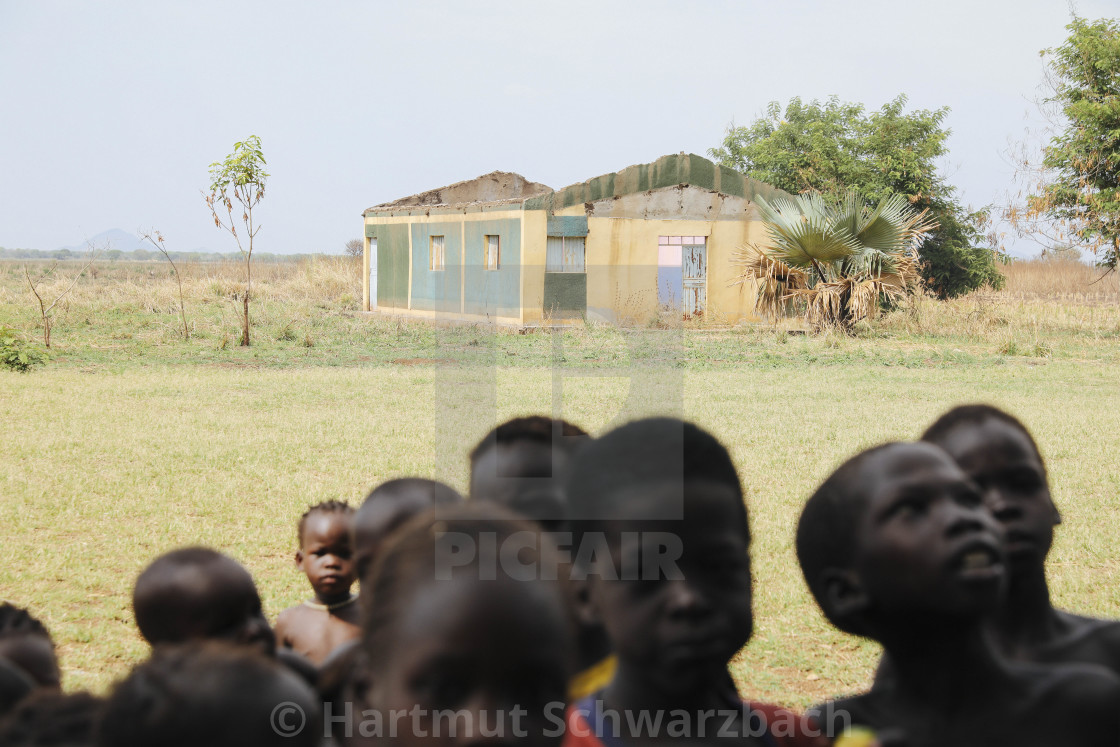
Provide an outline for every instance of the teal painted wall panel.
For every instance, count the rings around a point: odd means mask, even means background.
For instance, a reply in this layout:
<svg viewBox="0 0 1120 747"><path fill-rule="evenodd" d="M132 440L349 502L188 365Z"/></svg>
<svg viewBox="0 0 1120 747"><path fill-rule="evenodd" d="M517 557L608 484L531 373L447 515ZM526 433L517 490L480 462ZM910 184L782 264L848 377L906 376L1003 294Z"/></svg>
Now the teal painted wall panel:
<svg viewBox="0 0 1120 747"><path fill-rule="evenodd" d="M465 245L463 249L463 265L465 292L464 296L466 313L493 316L516 316L520 314L520 299L521 257L520 234L521 222L519 218L465 222ZM485 239L487 235L499 235L499 270L485 270Z"/></svg>
<svg viewBox="0 0 1120 747"><path fill-rule="evenodd" d="M403 309L407 307L408 278L408 226L404 224L398 225L379 225L373 226L378 243L377 248L377 300L378 308L398 308Z"/></svg>
<svg viewBox="0 0 1120 747"><path fill-rule="evenodd" d="M546 272L544 276L544 290L543 311L546 316L556 319L582 318L586 316L587 306L587 275L583 273L552 273Z"/></svg>
<svg viewBox="0 0 1120 747"><path fill-rule="evenodd" d="M436 223L414 223L411 228L413 252L412 289L412 309L433 311L460 314L462 278L462 223L440 222ZM444 236L445 270L431 270L430 236Z"/></svg>

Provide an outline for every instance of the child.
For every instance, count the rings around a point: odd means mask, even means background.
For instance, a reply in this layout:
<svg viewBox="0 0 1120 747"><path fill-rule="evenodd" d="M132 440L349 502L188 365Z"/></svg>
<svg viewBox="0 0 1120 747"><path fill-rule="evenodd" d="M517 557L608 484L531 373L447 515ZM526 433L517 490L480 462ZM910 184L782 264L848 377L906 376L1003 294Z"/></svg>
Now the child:
<svg viewBox="0 0 1120 747"><path fill-rule="evenodd" d="M97 727L97 747L199 747L314 747L323 735L317 698L307 684L277 662L249 648L211 641L161 647L113 688Z"/></svg>
<svg viewBox="0 0 1120 747"><path fill-rule="evenodd" d="M306 574L316 598L280 612L276 627L276 636L280 645L296 651L317 666L321 665L332 651L342 644L359 637L357 596L350 592L355 580L351 547L351 525L354 509L345 502L327 501L311 507L301 516L298 526L299 549L295 557L297 567Z"/></svg>
<svg viewBox="0 0 1120 747"><path fill-rule="evenodd" d="M357 578L361 579L373 564L384 542L391 533L414 516L437 506L447 506L462 502L462 496L452 488L438 481L415 477L389 480L371 491L353 518L352 543L354 554L354 565Z"/></svg>
<svg viewBox="0 0 1120 747"><path fill-rule="evenodd" d="M1100 667L1083 666L1058 667L1007 663L999 657L984 631L984 617L998 606L1006 575L1000 529L982 505L980 494L947 454L929 443L893 443L868 450L847 461L822 484L805 505L796 534L797 553L807 584L829 620L842 630L880 641L894 666L892 676L876 683L870 692L821 707L818 718L830 735L851 727L866 727L913 744L994 745L1116 745L1120 737L1120 719L1116 705L1120 696L1120 680Z"/></svg>
<svg viewBox="0 0 1120 747"><path fill-rule="evenodd" d="M521 515L536 521L549 531L559 531L565 528L566 506L561 490L572 455L589 437L583 429L569 422L542 416L532 416L513 419L496 427L476 445L470 454L470 480L469 495L472 500L483 499L501 504Z"/></svg>
<svg viewBox="0 0 1120 747"><path fill-rule="evenodd" d="M941 446L980 488L986 505L1006 531L1009 584L1004 601L989 621L1003 653L1010 658L1027 661L1098 663L1120 674L1120 623L1080 616L1053 608L1045 575L1045 560L1052 544L1054 527L1062 521L1052 501L1045 465L1034 439L1023 425L1011 415L988 405L959 406L942 415L922 436L922 440Z"/></svg>
<svg viewBox="0 0 1120 747"><path fill-rule="evenodd" d="M351 543L354 573L360 580L369 573L389 536L397 529L418 514L440 506L450 506L462 502L462 495L441 482L423 478L400 478L387 481L371 491L351 520ZM336 714L349 703L355 703L360 697L358 675L364 666L362 649L354 639L340 645L321 663L318 684L319 692Z"/></svg>
<svg viewBox="0 0 1120 747"><path fill-rule="evenodd" d="M570 711L566 745L730 743L774 745L774 737L787 736L799 744L801 728L795 715L776 707L740 702L726 667L729 661L752 636L751 583L747 514L738 475L727 451L714 437L691 424L674 419L660 418L631 422L594 441L576 455L570 468L566 491L570 505L577 569L588 573L589 597L588 614L600 620L607 630L618 660L616 675L603 690L576 703Z"/></svg>
<svg viewBox="0 0 1120 747"><path fill-rule="evenodd" d="M141 635L152 645L203 639L218 639L251 646L270 656L275 653L275 637L263 614L261 601L251 575L236 561L212 549L201 547L192 547L171 551L157 558L138 576L133 595L134 614Z"/></svg>
<svg viewBox="0 0 1120 747"><path fill-rule="evenodd" d="M55 690L60 689L61 675L53 641L46 627L26 610L4 602L0 607L0 657L19 668L30 677L37 687Z"/></svg>
<svg viewBox="0 0 1120 747"><path fill-rule="evenodd" d="M556 745L563 736L563 704L568 674L570 632L561 582L522 577L516 570L547 567L556 562L550 543L516 543L520 552L508 566L501 550L517 539L538 534L531 525L497 506L467 503L418 516L389 539L362 592L365 669L364 708L385 716L381 733L366 733L373 743L388 743L389 713L417 714L397 721L396 744L503 744ZM455 562L445 542L450 539L462 546L472 544L476 551Z"/></svg>
<svg viewBox="0 0 1120 747"><path fill-rule="evenodd" d="M495 502L539 523L545 531L560 532L567 529L567 502L562 491L568 467L576 450L591 439L582 428L566 421L542 416L531 416L510 420L498 426L479 442L470 454L470 499ZM616 665L605 630L600 624L584 616L577 618L576 673L572 678L570 694L573 699L579 699L599 690L610 681ZM574 611L586 597L587 585L577 578L565 587L573 597L571 606Z"/></svg>

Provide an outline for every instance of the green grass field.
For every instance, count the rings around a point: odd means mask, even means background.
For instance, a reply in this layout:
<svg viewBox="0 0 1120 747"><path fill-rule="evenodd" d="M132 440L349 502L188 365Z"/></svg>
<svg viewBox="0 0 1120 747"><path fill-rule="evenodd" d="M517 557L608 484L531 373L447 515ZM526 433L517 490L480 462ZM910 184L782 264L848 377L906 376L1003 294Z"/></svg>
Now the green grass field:
<svg viewBox="0 0 1120 747"><path fill-rule="evenodd" d="M296 519L308 504L331 498L359 501L370 487L390 477L419 473L465 487L467 450L499 419L551 409L561 370L563 415L598 433L621 414L675 410L716 433L732 450L748 493L754 541L756 635L732 667L745 694L797 706L863 687L878 657L874 646L828 628L805 589L793 552L793 532L802 500L837 463L862 447L890 439L912 439L939 413L958 402L985 401L1007 408L1031 426L1049 463L1054 494L1064 516L1051 557L1052 589L1059 604L1084 613L1120 618L1120 312L1117 304L1090 299L979 295L947 304L924 300L893 312L851 336L788 336L765 326L729 330L581 327L562 334L495 332L475 327L443 329L358 315L353 267L342 264L262 272L253 348L236 348L236 312L225 276L190 267L187 311L195 335L189 343L176 337L177 314L164 266L107 268L80 284L56 320L51 363L24 375L0 370L0 422L4 423L0 479L0 538L8 561L0 569L0 597L31 608L53 630L69 689L104 689L147 652L131 620L130 593L136 574L153 556L182 544L209 544L243 561L257 578L269 616L305 597L306 583L293 566ZM15 265L0 264L0 321L35 336L35 313Z"/></svg>

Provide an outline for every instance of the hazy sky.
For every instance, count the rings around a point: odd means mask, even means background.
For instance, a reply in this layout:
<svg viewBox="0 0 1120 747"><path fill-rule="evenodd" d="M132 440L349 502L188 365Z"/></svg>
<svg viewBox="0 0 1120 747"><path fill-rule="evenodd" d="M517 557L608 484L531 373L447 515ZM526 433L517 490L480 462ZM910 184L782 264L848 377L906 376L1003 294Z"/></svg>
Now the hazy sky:
<svg viewBox="0 0 1120 747"><path fill-rule="evenodd" d="M207 167L250 133L260 136L271 175L262 209L258 250L277 252L340 252L346 240L362 236L361 210L377 203L498 170L514 171L557 188L669 153L705 151L719 144L728 122L748 123L772 100L838 97L874 108L905 92L912 108L950 107L950 155L945 169L966 203L980 206L1000 198L1012 176L1004 155L1009 137L1021 137L1043 69L1039 50L1062 43L1071 8L1064 0L977 0L930 3L769 1L505 2L331 2L0 0L0 246L50 249L78 243L109 228L158 227L175 250L234 251L232 240L215 229L199 191L207 185ZM1119 14L1120 1L1076 0L1075 10L1089 19Z"/></svg>

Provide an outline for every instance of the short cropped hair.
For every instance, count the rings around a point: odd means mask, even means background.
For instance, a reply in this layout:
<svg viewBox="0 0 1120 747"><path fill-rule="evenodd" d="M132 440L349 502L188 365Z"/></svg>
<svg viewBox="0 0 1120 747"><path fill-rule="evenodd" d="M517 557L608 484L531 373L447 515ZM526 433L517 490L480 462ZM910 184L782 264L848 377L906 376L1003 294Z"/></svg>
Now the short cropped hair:
<svg viewBox="0 0 1120 747"><path fill-rule="evenodd" d="M1028 441L1043 468L1043 474L1046 475L1046 465L1036 442L1031 433L1022 422L1007 412L988 404L969 404L955 407L938 417L926 430L920 438L921 441L938 444L953 430L962 425L977 426L990 419L1001 421L1022 432Z"/></svg>
<svg viewBox="0 0 1120 747"><path fill-rule="evenodd" d="M858 526L868 505L868 496L851 486L867 458L899 444L887 443L863 451L845 461L816 489L804 506L798 523L795 542L798 561L809 589L831 622L842 629L855 632L845 627L844 622L833 619L828 608L823 602L826 590L823 577L824 571L830 568L848 569L854 564L857 548L855 539Z"/></svg>
<svg viewBox="0 0 1120 747"><path fill-rule="evenodd" d="M191 617L193 601L185 597L180 584L168 584L168 577L188 569L211 567L220 563L228 563L242 570L250 584L255 585L249 572L235 560L213 549L206 547L187 547L168 552L156 558L138 576L133 592L133 606L135 619L142 636L150 643L179 642L182 627Z"/></svg>
<svg viewBox="0 0 1120 747"><path fill-rule="evenodd" d="M661 417L639 420L624 425L589 443L577 453L569 469L566 490L574 528L579 533L593 529L596 522L618 517L617 497L626 490L638 485L665 482L681 485L694 481L708 481L727 486L733 490L743 517L744 529L748 523L741 482L729 452L714 436L690 422Z"/></svg>
<svg viewBox="0 0 1120 747"><path fill-rule="evenodd" d="M388 480L371 490L358 510L359 512L372 501L417 497L430 500L432 506L447 505L462 502L464 497L453 488L442 482L426 478L414 477L402 477Z"/></svg>
<svg viewBox="0 0 1120 747"><path fill-rule="evenodd" d="M33 616L25 609L6 602L0 605L0 639L16 637L26 635L34 635L46 638L53 641L48 630L43 623Z"/></svg>
<svg viewBox="0 0 1120 747"><path fill-rule="evenodd" d="M297 537L299 545L302 549L303 541L304 531L308 518L312 515L317 513L330 514L339 514L345 517L349 518L353 516L355 510L347 501L328 500L311 506L302 514L299 520L297 528Z"/></svg>
<svg viewBox="0 0 1120 747"><path fill-rule="evenodd" d="M469 454L470 462L473 466L489 448L499 445L506 445L518 442L529 442L552 446L555 439L557 447L570 453L574 451L581 443L589 438L587 432L580 427L566 420L537 415L512 419L499 425L482 438ZM557 441L554 436L560 437Z"/></svg>

